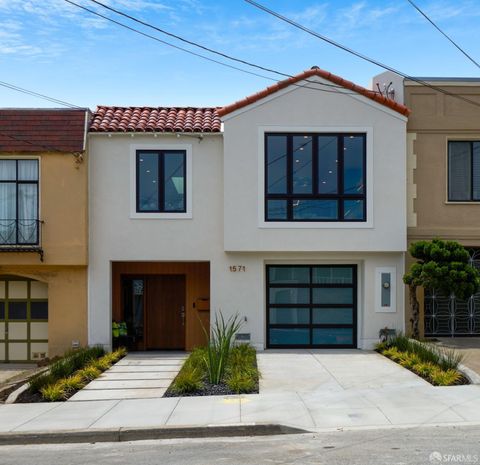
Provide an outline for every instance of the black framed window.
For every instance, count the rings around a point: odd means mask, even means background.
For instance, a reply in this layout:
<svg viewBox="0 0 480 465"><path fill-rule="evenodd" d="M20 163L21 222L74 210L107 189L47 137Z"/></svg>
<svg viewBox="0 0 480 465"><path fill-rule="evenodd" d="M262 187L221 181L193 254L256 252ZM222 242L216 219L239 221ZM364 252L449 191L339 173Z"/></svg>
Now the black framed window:
<svg viewBox="0 0 480 465"><path fill-rule="evenodd" d="M329 134L267 133L265 137L265 221L329 221L366 222L366 134L354 133Z"/></svg>
<svg viewBox="0 0 480 465"><path fill-rule="evenodd" d="M181 150L144 150L136 152L137 208L137 212L148 213L162 212L163 213L177 213L186 212L186 152Z"/></svg>
<svg viewBox="0 0 480 465"><path fill-rule="evenodd" d="M357 270L355 265L266 265L267 280L267 346L272 348L289 347L356 347L357 339Z"/></svg>
<svg viewBox="0 0 480 465"><path fill-rule="evenodd" d="M449 141L448 146L448 200L465 202L474 201L480 201L480 141Z"/></svg>
<svg viewBox="0 0 480 465"><path fill-rule="evenodd" d="M38 219L39 201L39 163L37 159L0 159L0 245L34 245L39 243L39 223Z"/></svg>

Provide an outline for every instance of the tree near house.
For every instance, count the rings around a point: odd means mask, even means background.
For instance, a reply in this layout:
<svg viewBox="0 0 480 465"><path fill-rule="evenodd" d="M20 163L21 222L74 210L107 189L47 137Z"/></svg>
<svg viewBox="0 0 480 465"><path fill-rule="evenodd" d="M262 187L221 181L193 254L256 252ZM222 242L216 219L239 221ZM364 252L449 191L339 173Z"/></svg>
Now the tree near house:
<svg viewBox="0 0 480 465"><path fill-rule="evenodd" d="M417 297L417 290L419 286L430 289L434 289L438 292L447 295L453 294L460 299L465 299L477 292L480 286L480 274L469 262L470 257L468 251L460 244L454 241L444 241L436 238L430 241L420 241L410 244L409 253L416 261L404 276L403 281L409 288L409 297L411 309L412 337L419 338L419 303Z"/></svg>

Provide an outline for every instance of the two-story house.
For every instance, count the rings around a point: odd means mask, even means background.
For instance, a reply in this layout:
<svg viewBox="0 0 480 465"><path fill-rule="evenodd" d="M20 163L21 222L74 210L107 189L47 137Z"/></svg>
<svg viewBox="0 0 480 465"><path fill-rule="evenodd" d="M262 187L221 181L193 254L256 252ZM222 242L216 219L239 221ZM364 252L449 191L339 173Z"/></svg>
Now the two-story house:
<svg viewBox="0 0 480 465"><path fill-rule="evenodd" d="M405 329L403 278L407 240L406 223L406 130L408 107L315 67L231 105L218 108L137 108L99 107L93 116L89 137L90 179L89 343L111 346L111 320L126 321L132 346L138 349L189 349L204 341L204 329L220 310L226 316L238 315L243 321L240 337L260 348L317 347L372 348L382 327Z"/></svg>
<svg viewBox="0 0 480 465"><path fill-rule="evenodd" d="M438 238L457 241L469 249L473 266L480 267L480 218L478 214L480 199L480 78L429 77L409 79L387 72L374 78L374 88L378 82L380 88L389 87L395 91L395 100L408 106L412 111L407 126L407 224L408 242ZM473 296L466 301L442 295L428 289L418 291L421 302L420 331L422 336L432 337L441 336L480 336L480 295ZM407 306L406 325L410 328L410 312ZM407 266L412 265L411 257L407 256ZM428 85L418 83L419 79Z"/></svg>
<svg viewBox="0 0 480 465"><path fill-rule="evenodd" d="M67 349L87 344L87 246L88 234L87 211L87 165L85 150L89 111L84 109L0 109L0 361L32 361L63 354Z"/></svg>

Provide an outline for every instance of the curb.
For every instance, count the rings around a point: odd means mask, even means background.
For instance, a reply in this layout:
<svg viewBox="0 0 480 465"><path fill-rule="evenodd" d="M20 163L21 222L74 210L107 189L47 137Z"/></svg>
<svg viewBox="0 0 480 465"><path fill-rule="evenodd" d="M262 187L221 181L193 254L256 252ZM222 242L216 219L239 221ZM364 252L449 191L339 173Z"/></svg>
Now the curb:
<svg viewBox="0 0 480 465"><path fill-rule="evenodd" d="M71 443L121 442L143 440L190 438L257 436L296 434L305 434L311 431L278 424L243 424L237 425L194 427L134 428L129 428L73 430L16 433L0 433L0 445L56 444Z"/></svg>
<svg viewBox="0 0 480 465"><path fill-rule="evenodd" d="M469 380L471 384L478 385L480 384L480 375L471 369L466 366L462 364L458 365L458 370Z"/></svg>

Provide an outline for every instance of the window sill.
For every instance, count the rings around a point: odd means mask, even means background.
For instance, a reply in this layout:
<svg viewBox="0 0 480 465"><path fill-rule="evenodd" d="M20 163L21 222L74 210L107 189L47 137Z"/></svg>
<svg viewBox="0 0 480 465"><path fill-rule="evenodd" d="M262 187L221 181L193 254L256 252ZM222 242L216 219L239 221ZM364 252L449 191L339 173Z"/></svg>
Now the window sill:
<svg viewBox="0 0 480 465"><path fill-rule="evenodd" d="M480 205L480 201L445 201L444 204L447 205Z"/></svg>
<svg viewBox="0 0 480 465"><path fill-rule="evenodd" d="M373 228L373 221L359 222L298 222L267 222L263 221L259 223L259 228L266 229L369 229Z"/></svg>
<svg viewBox="0 0 480 465"><path fill-rule="evenodd" d="M156 219L175 220L179 220L192 219L193 217L191 212L184 213L130 213L130 219Z"/></svg>

